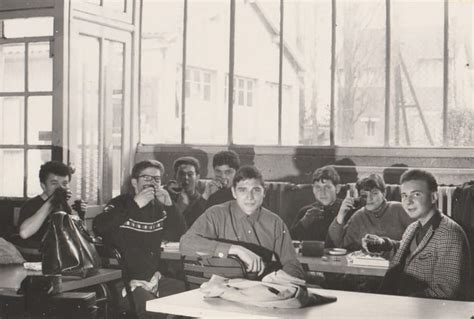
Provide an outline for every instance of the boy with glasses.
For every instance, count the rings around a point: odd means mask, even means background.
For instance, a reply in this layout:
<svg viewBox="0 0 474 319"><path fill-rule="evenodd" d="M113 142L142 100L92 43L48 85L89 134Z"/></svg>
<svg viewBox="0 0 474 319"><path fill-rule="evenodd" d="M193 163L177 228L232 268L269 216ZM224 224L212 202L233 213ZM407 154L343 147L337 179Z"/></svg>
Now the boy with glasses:
<svg viewBox="0 0 474 319"><path fill-rule="evenodd" d="M184 290L184 283L170 278L164 278L161 273L160 256L162 239L177 241L185 230L184 218L176 210L167 191L161 186L161 178L164 172L163 164L155 160L146 160L136 164L132 170L131 182L134 192L133 194L124 194L114 198L106 205L103 212L94 219L94 232L103 237L105 243L117 247L125 262L132 290L138 317L146 317L145 305L146 301L158 297L158 291L160 296L170 295ZM127 307L127 303L121 291L123 287L118 286L119 294L119 307Z"/></svg>
<svg viewBox="0 0 474 319"><path fill-rule="evenodd" d="M196 221L181 239L180 244L180 250L183 255L214 256L223 258L229 255L236 255L246 264L248 272L255 272L262 275L268 263L272 262L273 258L278 262L286 273L299 278L304 278L305 274L296 256L287 227L279 216L262 207L265 192L263 178L260 172L253 166L243 166L236 172L232 185L232 193L235 199L209 208Z"/></svg>

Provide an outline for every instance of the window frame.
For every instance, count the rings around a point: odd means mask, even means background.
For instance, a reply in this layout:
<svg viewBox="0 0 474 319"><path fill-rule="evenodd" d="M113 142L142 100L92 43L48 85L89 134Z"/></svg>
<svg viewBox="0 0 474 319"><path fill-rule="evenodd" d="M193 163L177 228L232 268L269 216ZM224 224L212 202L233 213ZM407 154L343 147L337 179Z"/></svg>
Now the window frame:
<svg viewBox="0 0 474 319"><path fill-rule="evenodd" d="M239 81L234 73L234 62L235 30L236 24L235 20L236 6L235 0L230 0L230 22L229 27L230 31L229 48L229 64L228 77L229 81L225 83L225 93L227 96L226 101L228 109L228 120L227 145L234 145L232 128L233 126L233 108L238 107ZM390 142L390 135L394 133L390 131L391 109L391 91L390 93L392 67L391 66L391 29L392 25L391 16L391 0L385 0L385 97L385 111L383 147L390 148L401 146ZM448 111L448 60L449 50L448 43L449 21L449 5L448 1L444 1L444 12L443 55L443 144L431 148L442 147L459 148L455 146L448 145L447 133ZM330 97L330 112L329 145L333 147L339 146L335 141L336 130L335 125L335 101L334 97L335 85L335 74L336 70L335 63L336 49L335 51L336 35L338 0L332 0L331 37L331 74ZM287 146L282 143L282 105L283 101L282 94L284 94L282 76L283 72L282 57L285 52L284 43L284 8L285 0L280 0L280 21L279 48L280 57L279 66L278 99L278 131L279 137L277 146ZM185 44L187 33L185 32L188 22L187 10L188 0L183 0L184 19L183 20L183 43ZM182 132L181 145L185 145L184 131L185 119L185 99L183 96L182 119ZM186 62L186 45L183 46L183 58L182 65L184 71L187 67ZM233 102L228 100L230 96L234 96ZM300 146L323 146L321 145L297 145ZM183 84L185 79L185 72L183 71ZM343 147L360 147L356 145ZM258 5L252 2L248 5ZM143 10L143 3L141 9Z"/></svg>

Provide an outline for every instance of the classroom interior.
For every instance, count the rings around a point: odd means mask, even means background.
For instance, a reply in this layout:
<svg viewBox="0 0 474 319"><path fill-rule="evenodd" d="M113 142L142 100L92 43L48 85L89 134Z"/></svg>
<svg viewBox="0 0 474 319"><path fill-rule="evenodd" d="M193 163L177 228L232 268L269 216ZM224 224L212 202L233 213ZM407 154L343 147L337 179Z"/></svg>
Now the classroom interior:
<svg viewBox="0 0 474 319"><path fill-rule="evenodd" d="M474 179L474 61L473 42L474 2L439 0L416 1L394 0L351 1L347 0L47 0L1 0L0 5L0 236L7 238L17 227L19 209L25 201L41 192L37 171L44 162L57 159L75 169L70 185L74 197L88 202L86 221L91 229L93 219L112 198L131 190L130 175L133 164L148 159L157 159L165 165L163 184L174 179L173 162L181 156L192 156L200 161L202 181L213 177L212 157L221 150L234 150L243 164L256 166L268 184L265 205L280 216L289 228L299 208L314 202L311 187L313 171L325 165L335 165L343 184L355 183L357 179L373 173L383 176L390 189L397 189L399 173L409 168L422 168L434 173L440 186L438 207L454 219L453 192ZM461 217L474 238L474 215Z"/></svg>

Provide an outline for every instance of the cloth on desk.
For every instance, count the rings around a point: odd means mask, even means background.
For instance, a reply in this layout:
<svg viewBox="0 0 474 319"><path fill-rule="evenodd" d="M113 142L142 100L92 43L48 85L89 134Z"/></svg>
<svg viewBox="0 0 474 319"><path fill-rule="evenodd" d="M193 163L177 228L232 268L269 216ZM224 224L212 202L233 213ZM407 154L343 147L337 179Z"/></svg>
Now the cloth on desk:
<svg viewBox="0 0 474 319"><path fill-rule="evenodd" d="M214 298L218 297L248 305L252 305L260 307L281 308L299 308L327 303L336 301L337 297L328 297L308 292L304 281L288 274L281 269L266 276L260 281L254 281L243 279L228 279L214 274L208 282L202 284L200 290L207 298Z"/></svg>
<svg viewBox="0 0 474 319"><path fill-rule="evenodd" d="M0 237L0 264L21 264L25 262L25 260L22 256L21 254L13 244Z"/></svg>

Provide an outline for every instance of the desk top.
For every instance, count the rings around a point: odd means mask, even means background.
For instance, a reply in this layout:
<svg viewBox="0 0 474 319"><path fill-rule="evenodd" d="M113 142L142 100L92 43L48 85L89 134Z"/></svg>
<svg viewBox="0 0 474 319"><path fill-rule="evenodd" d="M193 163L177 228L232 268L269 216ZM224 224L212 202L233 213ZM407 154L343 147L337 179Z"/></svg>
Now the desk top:
<svg viewBox="0 0 474 319"><path fill-rule="evenodd" d="M387 271L387 267L365 266L353 265L347 260L347 255L339 256L335 256L327 255L323 257L306 257L298 254L298 259L305 269L309 271L314 271L346 274L359 275L374 276L383 277ZM161 258L165 260L179 260L181 256L179 249L174 246L170 247L164 247L164 249L161 253Z"/></svg>
<svg viewBox="0 0 474 319"><path fill-rule="evenodd" d="M297 309L285 309L263 308L243 305L217 298L204 299L198 288L187 292L148 301L145 310L153 312L160 312L183 316L200 317L230 318L241 317L264 318L278 317L297 318L342 318L346 317L355 318L426 318L434 319L441 318L470 318L474 313L474 302L449 301L420 298L393 296L353 292L317 289L308 289L311 291L322 295L335 296L339 299L336 302L312 307Z"/></svg>
<svg viewBox="0 0 474 319"><path fill-rule="evenodd" d="M69 277L63 276L58 288L58 293L70 291L95 285L115 280L121 278L121 270L117 269L99 269L98 273L89 277L85 278ZM39 275L43 274L39 271L26 270L22 265L4 265L0 267L0 292L5 291L15 291L19 288L22 281L27 275Z"/></svg>

